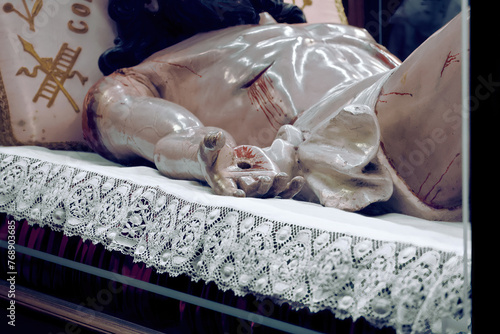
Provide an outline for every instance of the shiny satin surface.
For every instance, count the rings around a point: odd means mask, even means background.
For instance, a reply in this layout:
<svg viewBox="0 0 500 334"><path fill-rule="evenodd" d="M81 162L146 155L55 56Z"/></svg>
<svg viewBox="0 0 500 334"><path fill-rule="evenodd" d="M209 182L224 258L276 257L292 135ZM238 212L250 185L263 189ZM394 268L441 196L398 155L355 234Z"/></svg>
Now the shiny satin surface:
<svg viewBox="0 0 500 334"><path fill-rule="evenodd" d="M381 47L377 45L366 31L350 26L329 24L299 25L269 24L256 26L241 26L199 35L155 54L133 69L150 79L162 97L187 109L197 116L204 125L223 128L230 132L237 144L247 144L262 147L270 145L280 125L289 124L300 114L325 97L358 81L393 68L399 62Z"/></svg>
<svg viewBox="0 0 500 334"><path fill-rule="evenodd" d="M416 201L418 209L410 208L411 214L440 220L440 213L421 201L395 170L390 157L384 156L379 149L381 140L403 142L412 139L392 136L385 117L381 132L377 115L385 88L390 87L398 94L404 75L400 70L400 62L372 39L365 30L344 25L324 24L308 24L290 25L272 23L263 25L239 26L197 35L183 42L156 53L137 66L118 71L96 83L88 95L85 103L84 130L86 138L98 152L107 157L124 162L139 157L153 161L160 172L169 177L206 181L218 195L299 198L350 211L360 210L372 203L389 200L396 195L398 204L390 209L404 213L408 202ZM427 64L417 61L408 65L425 70ZM387 115L405 106L403 101L398 101ZM424 48L425 55L434 53L433 48ZM445 219L457 218L454 212ZM393 193L393 184L398 184L397 191Z"/></svg>

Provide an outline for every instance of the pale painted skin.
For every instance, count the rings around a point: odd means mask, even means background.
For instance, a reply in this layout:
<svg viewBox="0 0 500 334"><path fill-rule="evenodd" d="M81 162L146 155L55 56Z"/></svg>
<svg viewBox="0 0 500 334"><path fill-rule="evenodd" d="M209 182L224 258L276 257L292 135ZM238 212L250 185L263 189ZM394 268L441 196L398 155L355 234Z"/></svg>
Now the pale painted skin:
<svg viewBox="0 0 500 334"><path fill-rule="evenodd" d="M438 103L441 113L460 102L460 97L453 93L449 102L441 103L440 89L449 92L460 92L460 74L451 63L444 73L451 76L446 86L433 91L423 84L428 65L424 58L442 57L439 53L455 52L459 45L459 29L452 25L447 31L446 50L441 50L442 38L435 36L439 49L433 45L420 47L423 57L402 64L373 40L366 31L348 26L322 24L316 25L288 25L274 24L265 16L266 24L257 26L239 26L199 35L157 53L133 68L120 70L96 83L89 93L85 103L84 130L87 140L103 155L119 161L127 161L139 156L155 163L160 172L171 178L193 179L207 182L218 195L292 198L299 193L303 198L354 212L373 202L388 200L393 194L391 176L377 157L380 138L389 151L388 162L429 136L425 131L413 131L411 140L398 131L410 125L402 116L396 136L391 129L394 114L404 108L406 115L416 111L402 99L410 95L394 93L411 91L412 99L420 101L419 108ZM328 125L344 121L366 129L346 134L346 138L354 135L354 152L345 152L344 146L336 149L335 157L320 152L317 159L306 156L324 147L323 139L337 140L344 128L334 130ZM449 151L449 145L435 145L432 154L420 168L426 170L428 161L434 172L451 163L439 160L441 153ZM355 99L360 93L373 90L383 84L377 103L368 106ZM456 184L460 171L453 163L440 185ZM444 207L457 193L444 188L439 195ZM335 173L317 176L324 163L334 165ZM425 171L409 175L422 183ZM418 126L425 128L426 116L419 117ZM352 187L353 183L364 184L366 191ZM365 171L368 165L378 166L371 174ZM345 160L338 169L339 156ZM430 113L425 108L418 113ZM395 145L404 141L410 145ZM375 114L383 115L379 121Z"/></svg>
<svg viewBox="0 0 500 334"><path fill-rule="evenodd" d="M461 90L461 64L462 60L460 39L461 23L460 17L458 17L432 36L419 48L412 53L398 68L384 86L376 106L376 110L381 130L381 141L384 147L384 152L399 175L416 195L426 203L449 208L460 204L462 191L461 176L462 155L461 148L462 103ZM386 94L390 92L398 92L402 94ZM407 140L394 140L394 138L404 138Z"/></svg>

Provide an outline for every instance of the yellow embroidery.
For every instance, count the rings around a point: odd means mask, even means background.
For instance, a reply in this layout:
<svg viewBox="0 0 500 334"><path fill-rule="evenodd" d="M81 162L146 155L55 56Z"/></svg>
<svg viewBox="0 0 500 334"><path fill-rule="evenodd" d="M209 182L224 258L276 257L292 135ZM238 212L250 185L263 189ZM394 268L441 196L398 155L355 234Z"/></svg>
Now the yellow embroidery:
<svg viewBox="0 0 500 334"><path fill-rule="evenodd" d="M302 11L305 7L309 6L312 6L312 0L304 0L303 2L303 6L301 7Z"/></svg>
<svg viewBox="0 0 500 334"><path fill-rule="evenodd" d="M83 76L77 71L71 71L81 51L80 46L75 50L68 48L68 44L64 42L55 58L55 59L40 57L36 52L32 44L28 42L18 35L25 51L34 57L39 64L34 68L32 73L25 67L21 67L15 75L25 74L30 77L36 77L39 69L44 72L46 76L32 102L36 102L40 97L49 100L47 107L51 107L60 91L64 94L72 106L75 112L79 112L79 107L64 87L63 85L67 78L73 78L76 74L83 86L89 78Z"/></svg>
<svg viewBox="0 0 500 334"><path fill-rule="evenodd" d="M312 0L303 0L303 2L302 6L298 7L302 10L304 10L305 7L313 5L312 4ZM295 0L292 0L292 4L299 6L297 5Z"/></svg>
<svg viewBox="0 0 500 334"><path fill-rule="evenodd" d="M36 0L30 12L29 8L27 4L26 5L26 0L22 0L26 14L26 15L23 14L12 5L12 3L6 3L3 7L4 12L9 13L14 12L23 19L29 24L30 30L35 31L34 19L39 13L43 5L43 1L41 0Z"/></svg>
<svg viewBox="0 0 500 334"><path fill-rule="evenodd" d="M347 16L346 16L342 0L335 0L335 3L336 7L340 20L342 24L348 24Z"/></svg>

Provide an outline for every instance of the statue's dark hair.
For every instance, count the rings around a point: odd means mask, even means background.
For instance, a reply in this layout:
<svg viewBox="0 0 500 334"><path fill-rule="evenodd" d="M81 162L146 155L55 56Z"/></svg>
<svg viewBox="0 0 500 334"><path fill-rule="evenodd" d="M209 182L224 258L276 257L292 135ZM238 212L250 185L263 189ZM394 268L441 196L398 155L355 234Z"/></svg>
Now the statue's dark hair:
<svg viewBox="0 0 500 334"><path fill-rule="evenodd" d="M136 65L155 52L177 43L198 33L243 24L258 24L260 12L268 12L278 23L301 23L306 22L304 14L297 6L285 3L281 0L160 0L156 2L149 0L109 0L108 11L109 17L115 21L118 35L114 42L115 46L104 52L99 59L99 67L105 76L118 69Z"/></svg>

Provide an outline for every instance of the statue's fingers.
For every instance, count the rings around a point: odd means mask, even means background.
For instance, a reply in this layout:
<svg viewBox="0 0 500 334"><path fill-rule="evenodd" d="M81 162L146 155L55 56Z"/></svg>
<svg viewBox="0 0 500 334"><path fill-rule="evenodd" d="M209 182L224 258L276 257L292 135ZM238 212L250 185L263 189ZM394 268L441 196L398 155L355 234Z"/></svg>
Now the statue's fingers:
<svg viewBox="0 0 500 334"><path fill-rule="evenodd" d="M254 178L250 176L242 176L237 179L237 183L239 188L245 192L245 193L250 195L256 192L259 186L259 182Z"/></svg>
<svg viewBox="0 0 500 334"><path fill-rule="evenodd" d="M269 191L269 195L273 196L277 196L278 195L287 189L287 186L290 178L289 178L288 174L287 174L283 172L279 172L274 178L272 186L270 190Z"/></svg>
<svg viewBox="0 0 500 334"><path fill-rule="evenodd" d="M205 136L203 140L203 144L207 149L212 150L219 150L224 146L226 139L224 133L221 131L212 131L205 135Z"/></svg>
<svg viewBox="0 0 500 334"><path fill-rule="evenodd" d="M207 134L200 143L199 155L206 166L209 167L213 166L216 160L220 150L225 144L226 138L222 131L214 131Z"/></svg>
<svg viewBox="0 0 500 334"><path fill-rule="evenodd" d="M259 176L258 179L259 186L256 193L257 195L262 196L268 194L268 193L271 188L273 184L273 178L272 178L268 176Z"/></svg>
<svg viewBox="0 0 500 334"><path fill-rule="evenodd" d="M241 189L235 189L232 194L232 196L237 197L246 197L246 193Z"/></svg>
<svg viewBox="0 0 500 334"><path fill-rule="evenodd" d="M246 194L244 190L240 189L235 181L231 178L224 178L219 175L214 177L214 181L211 186L215 193L219 195L230 196L241 197L245 197Z"/></svg>
<svg viewBox="0 0 500 334"><path fill-rule="evenodd" d="M279 194L280 197L285 199L292 198L298 194L302 189L305 183L305 179L301 176L295 176L287 185L286 190Z"/></svg>

